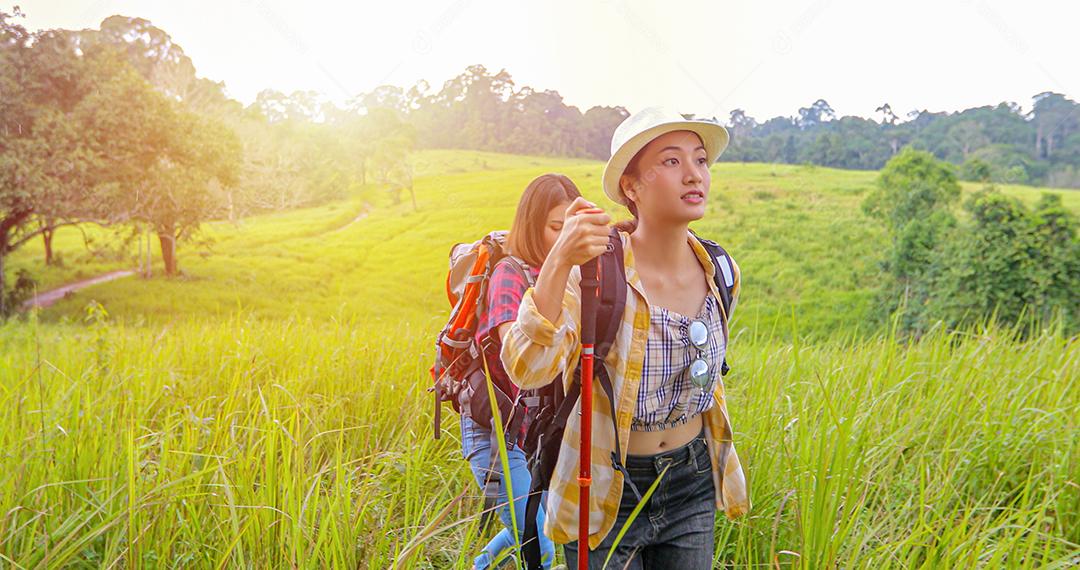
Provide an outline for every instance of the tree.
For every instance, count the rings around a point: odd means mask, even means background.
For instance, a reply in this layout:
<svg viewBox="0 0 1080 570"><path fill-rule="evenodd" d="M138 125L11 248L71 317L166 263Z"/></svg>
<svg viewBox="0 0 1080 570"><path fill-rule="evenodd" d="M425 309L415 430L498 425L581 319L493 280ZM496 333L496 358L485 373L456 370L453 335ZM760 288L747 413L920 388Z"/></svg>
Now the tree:
<svg viewBox="0 0 1080 570"><path fill-rule="evenodd" d="M0 115L4 137L0 137L0 315L7 315L13 308L6 287L4 260L13 251L40 235L47 239L58 225L72 224L89 215L95 185L90 173L100 159L85 146L85 133L75 119L75 109L85 94L93 88L93 81L106 67L96 58L76 57L72 34L59 31L29 33L15 20L23 15L17 10L10 14L0 11Z"/></svg>
<svg viewBox="0 0 1080 570"><path fill-rule="evenodd" d="M224 84L197 77L194 65L181 46L174 41L168 33L142 18L114 15L102 21L98 31L88 30L83 42L88 48L96 44L104 44L120 51L140 75L171 101L179 102L188 109L202 113L219 114L227 108L234 109L238 106L224 95Z"/></svg>
<svg viewBox="0 0 1080 570"><path fill-rule="evenodd" d="M178 242L193 237L198 231L202 222L221 211L221 189L236 183L240 158L240 145L234 133L219 122L181 110L175 115L172 127L173 137L168 151L151 170L155 178L143 200L136 207L139 218L149 224L158 236L166 275L176 275L178 271L176 249Z"/></svg>
<svg viewBox="0 0 1080 570"><path fill-rule="evenodd" d="M965 164L964 170L967 179L972 180L997 183L1020 184L1027 183L1032 175L1037 169L1029 152L1014 145L996 144L991 144L972 152ZM978 169L973 171L968 168L968 163L979 165L985 165L986 170Z"/></svg>
<svg viewBox="0 0 1080 570"><path fill-rule="evenodd" d="M888 162L879 175L877 187L863 203L864 212L883 221L896 233L911 221L928 215L935 210L947 209L960 197L960 188L952 168L936 159L927 152L906 148Z"/></svg>
<svg viewBox="0 0 1080 570"><path fill-rule="evenodd" d="M352 100L351 104L352 110L363 112L377 108L392 110L403 116L409 112L409 102L408 97L402 88L390 85L380 85L371 92L359 95Z"/></svg>
<svg viewBox="0 0 1080 570"><path fill-rule="evenodd" d="M27 181L27 172L22 167L22 160L27 154L21 139L30 133L31 104L23 86L23 73L31 36L16 19L24 16L17 8L10 14L0 9L0 96L0 117L3 121L3 135L0 139L0 317L6 316L9 311L4 262L6 256L26 239L19 234L26 231L35 208L41 201L36 191L37 187Z"/></svg>
<svg viewBox="0 0 1080 570"><path fill-rule="evenodd" d="M629 116L629 112L624 108L620 106L611 107L607 106L594 106L586 111L583 117L584 127L585 152L588 157L600 160L607 160L610 156L610 140L612 134L619 124Z"/></svg>
<svg viewBox="0 0 1080 570"><path fill-rule="evenodd" d="M893 125L897 122L898 118L888 103L884 103L884 104L875 109L875 112L882 113L882 119L881 124L886 125Z"/></svg>
<svg viewBox="0 0 1080 570"><path fill-rule="evenodd" d="M911 308L903 316L903 328L919 331L924 323L923 307L934 293L932 286L934 266L937 251L956 227L956 220L948 208L959 198L960 188L950 167L938 161L927 152L906 148L888 162L879 176L877 187L863 203L863 211L872 217L884 221L891 237L891 246L882 265L887 277L878 295L877 303L884 315L890 314L904 302Z"/></svg>
<svg viewBox="0 0 1080 570"><path fill-rule="evenodd" d="M964 179L972 181L983 182L989 182L992 177L992 170L989 164L978 158L970 158L964 162L962 169Z"/></svg>
<svg viewBox="0 0 1080 570"><path fill-rule="evenodd" d="M799 117L797 123L800 129L806 129L814 127L826 121L835 119L835 112L827 102L823 99L818 99L808 107L799 108L798 113Z"/></svg>
<svg viewBox="0 0 1080 570"><path fill-rule="evenodd" d="M254 106L272 123L288 121L322 122L326 117L326 102L320 94L314 91L295 91L290 96L271 89L267 89L258 93Z"/></svg>
<svg viewBox="0 0 1080 570"><path fill-rule="evenodd" d="M192 237L206 218L221 210L220 187L235 184L239 163L240 145L233 132L216 120L196 115L165 98L133 71L119 75L86 98L81 108L80 118L88 132L97 133L90 143L98 154L111 157L111 162L96 175L102 181L103 209L101 215L111 223L134 220L148 224L158 236L167 275L177 275L176 246L178 241ZM108 105L108 101L124 101L123 109Z"/></svg>
<svg viewBox="0 0 1080 570"><path fill-rule="evenodd" d="M927 313L955 326L994 314L1001 323L1017 323L1025 316L1043 324L1057 314L1062 314L1068 335L1080 328L1080 316L1074 311L1080 304L1080 241L1076 240L1077 217L1062 206L1059 195L1044 194L1033 210L1014 198L1003 195L991 185L969 197L964 206L972 219L944 248L940 255L939 269L933 284L938 293L928 304Z"/></svg>
<svg viewBox="0 0 1080 570"><path fill-rule="evenodd" d="M98 31L88 30L82 34L82 44L88 50L110 50L119 52L134 72L125 72L87 98L83 120L91 132L104 133L94 138L97 152L112 159L109 168L99 174L110 199L103 201L106 211L101 214L112 222L134 220L147 224L159 238L166 276L178 274L176 247L179 241L193 237L203 220L223 210L232 195L225 191L238 180L241 148L235 133L216 117L238 110L238 105L227 100L221 83L198 78L192 61L168 33L142 18L115 16L104 19ZM313 105L300 94L294 94L293 107L309 112ZM109 100L126 102L123 112L109 112Z"/></svg>
<svg viewBox="0 0 1080 570"><path fill-rule="evenodd" d="M1055 145L1063 141L1073 132L1077 131L1080 126L1080 117L1076 110L1077 104L1058 93L1050 92L1043 92L1033 96L1034 104L1030 116L1036 128L1035 145L1035 153L1037 158L1047 158L1054 154Z"/></svg>
<svg viewBox="0 0 1080 570"><path fill-rule="evenodd" d="M948 131L948 135L957 147L961 150L962 157L965 161L973 151L986 145L990 142L988 137L984 133L980 124L972 120L965 120L951 126Z"/></svg>
<svg viewBox="0 0 1080 570"><path fill-rule="evenodd" d="M393 204L399 204L401 191L407 189L412 193L412 168L408 158L415 142L408 135L404 134L379 138L376 144L372 158L374 169L375 181L387 185ZM416 210L415 196L413 197L413 206Z"/></svg>
<svg viewBox="0 0 1080 570"><path fill-rule="evenodd" d="M732 141L731 142L732 146L742 147L749 146L751 133L757 125L757 121L746 113L743 109L735 109L730 112L729 119L729 124L731 128Z"/></svg>

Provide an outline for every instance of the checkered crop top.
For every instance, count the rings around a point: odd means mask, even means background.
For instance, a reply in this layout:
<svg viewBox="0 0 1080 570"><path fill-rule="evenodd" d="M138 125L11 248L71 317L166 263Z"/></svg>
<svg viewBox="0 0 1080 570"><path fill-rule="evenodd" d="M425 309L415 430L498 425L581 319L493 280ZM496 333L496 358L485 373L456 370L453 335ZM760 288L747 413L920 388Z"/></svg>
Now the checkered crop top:
<svg viewBox="0 0 1080 570"><path fill-rule="evenodd" d="M656 305L650 305L650 326L646 344L641 384L631 425L631 431L659 431L686 423L694 416L711 408L714 402L713 393L726 349L726 345L718 300L708 292L701 308L695 317L688 317ZM703 390L690 381L690 364L700 356L708 365L708 383ZM703 351L691 343L689 326L696 318L702 320L708 328L708 338Z"/></svg>

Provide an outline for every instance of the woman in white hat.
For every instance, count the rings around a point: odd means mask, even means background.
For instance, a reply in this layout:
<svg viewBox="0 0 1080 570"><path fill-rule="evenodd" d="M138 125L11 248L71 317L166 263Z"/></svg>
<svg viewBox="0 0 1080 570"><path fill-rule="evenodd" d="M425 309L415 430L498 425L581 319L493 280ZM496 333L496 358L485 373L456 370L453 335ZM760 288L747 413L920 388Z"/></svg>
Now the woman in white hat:
<svg viewBox="0 0 1080 570"><path fill-rule="evenodd" d="M744 473L733 443L720 369L727 347L729 314L725 314L714 276L716 269L708 252L688 225L704 216L710 189L710 166L727 146L728 132L717 123L685 119L679 114L651 107L630 116L614 131L611 156L603 174L604 194L628 208L635 219L615 225L623 245L627 290L626 303L616 340L604 361L613 385L615 422L604 390L594 390L589 536L590 567L601 568L610 554L609 568L709 568L713 567L715 514L720 508L732 519L750 510ZM524 294L517 318L504 339L501 358L512 380L524 389L547 385L559 372L573 370L580 355L580 264L603 253L609 242L610 216L581 197L567 208L565 224L541 271L535 286ZM563 544L568 563L577 560L580 400L569 417L549 489L545 532L557 543ZM740 289L739 269L732 259L722 275L731 293L730 309L734 309ZM661 481L612 552L614 541L643 495L658 477Z"/></svg>

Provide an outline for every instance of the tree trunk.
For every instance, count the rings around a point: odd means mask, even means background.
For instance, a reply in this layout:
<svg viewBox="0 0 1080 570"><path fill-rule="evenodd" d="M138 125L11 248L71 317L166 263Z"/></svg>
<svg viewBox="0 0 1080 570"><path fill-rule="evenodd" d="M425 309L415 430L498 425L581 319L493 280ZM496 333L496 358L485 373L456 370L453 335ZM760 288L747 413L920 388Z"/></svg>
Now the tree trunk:
<svg viewBox="0 0 1080 570"><path fill-rule="evenodd" d="M172 231L164 232L159 231L158 234L163 262L165 269L165 275L169 276L173 276L177 274L176 246L176 240Z"/></svg>
<svg viewBox="0 0 1080 570"><path fill-rule="evenodd" d="M45 253L45 263L47 267L53 264L53 252L52 243L53 235L55 230L46 228L42 233Z"/></svg>
<svg viewBox="0 0 1080 570"><path fill-rule="evenodd" d="M0 321L7 315L6 300L6 287L4 261L6 246L5 241L0 241Z"/></svg>
<svg viewBox="0 0 1080 570"><path fill-rule="evenodd" d="M152 275L152 240L151 235L149 231L146 232L146 245L145 249L146 267L146 277L151 279Z"/></svg>

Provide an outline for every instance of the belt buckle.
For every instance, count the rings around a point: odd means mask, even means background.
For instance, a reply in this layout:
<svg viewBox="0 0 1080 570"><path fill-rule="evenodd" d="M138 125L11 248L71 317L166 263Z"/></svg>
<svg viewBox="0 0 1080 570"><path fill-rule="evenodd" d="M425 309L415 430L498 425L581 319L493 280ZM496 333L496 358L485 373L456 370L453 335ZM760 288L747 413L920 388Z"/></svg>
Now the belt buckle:
<svg viewBox="0 0 1080 570"><path fill-rule="evenodd" d="M666 467L674 462L674 458L665 455L661 455L660 457L655 458L654 463L658 473L661 473Z"/></svg>

